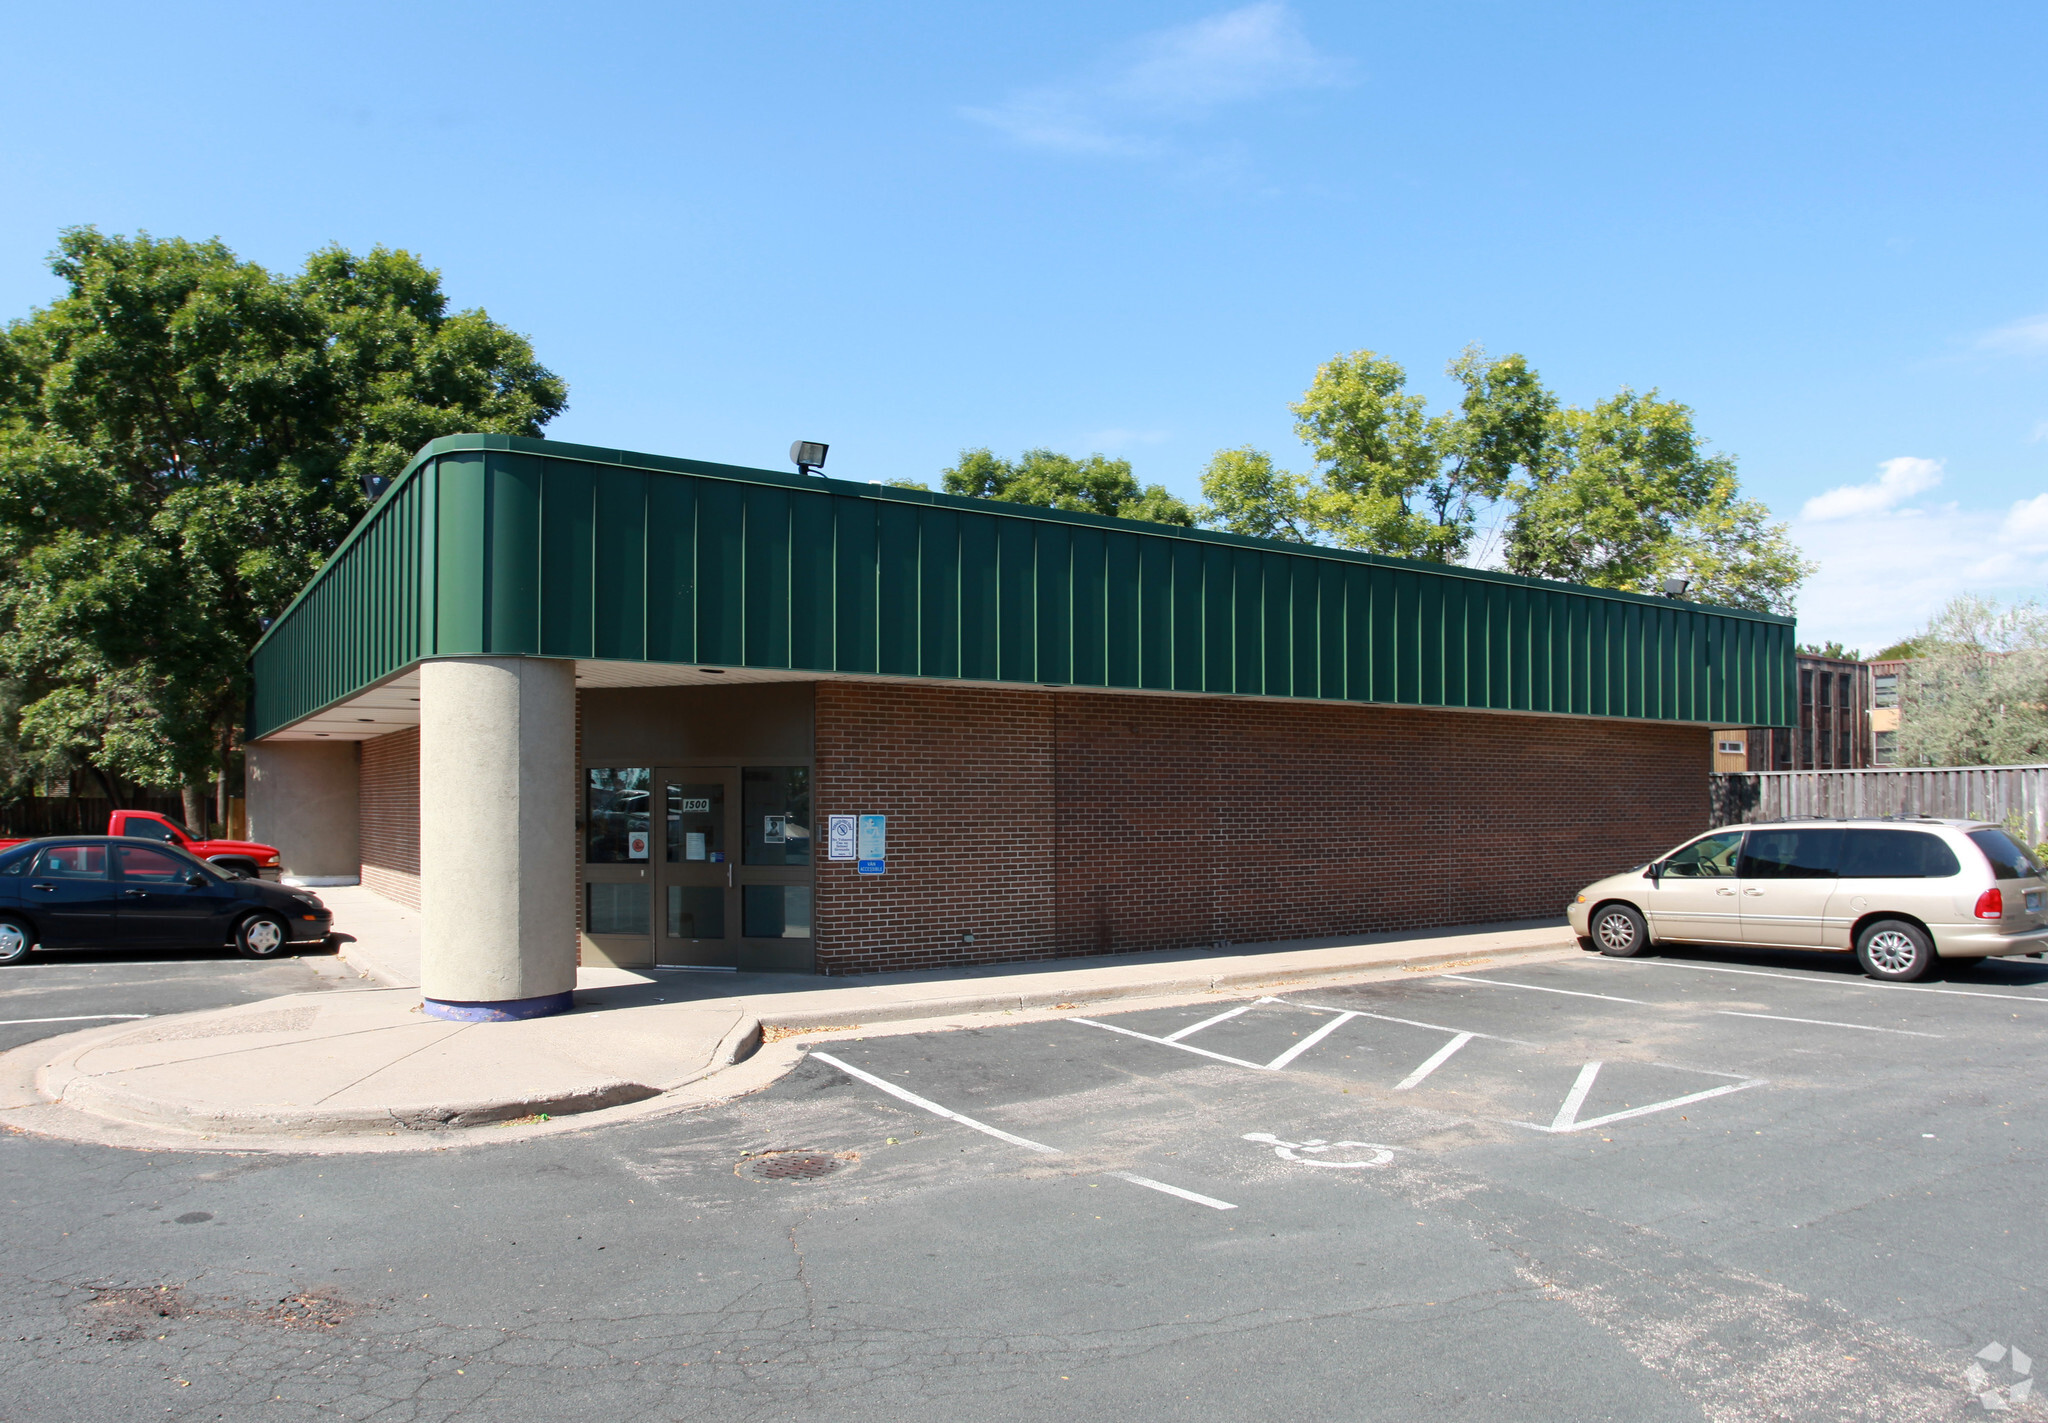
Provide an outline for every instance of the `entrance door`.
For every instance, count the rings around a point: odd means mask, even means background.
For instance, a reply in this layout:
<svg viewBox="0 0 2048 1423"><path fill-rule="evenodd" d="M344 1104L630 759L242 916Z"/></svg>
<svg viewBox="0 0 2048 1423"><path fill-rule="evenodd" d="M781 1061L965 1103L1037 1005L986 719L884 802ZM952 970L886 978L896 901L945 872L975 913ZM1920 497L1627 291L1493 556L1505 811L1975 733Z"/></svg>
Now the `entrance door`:
<svg viewBox="0 0 2048 1423"><path fill-rule="evenodd" d="M738 812L737 771L727 768L664 768L657 773L657 804L661 832L656 871L655 961L659 966L740 967L735 866L733 862L734 822Z"/></svg>

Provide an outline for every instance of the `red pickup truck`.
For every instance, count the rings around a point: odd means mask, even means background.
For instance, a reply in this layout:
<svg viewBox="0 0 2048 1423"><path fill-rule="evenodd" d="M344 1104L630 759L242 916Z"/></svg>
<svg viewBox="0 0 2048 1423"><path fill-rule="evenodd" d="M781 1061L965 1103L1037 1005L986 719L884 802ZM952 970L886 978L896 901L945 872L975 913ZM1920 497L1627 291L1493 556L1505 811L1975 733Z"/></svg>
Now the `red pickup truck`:
<svg viewBox="0 0 2048 1423"><path fill-rule="evenodd" d="M278 848L250 841L220 839L194 839L181 826L161 815L148 811L114 810L110 816L106 834L170 843L225 870L276 882L281 874ZM24 842L21 838L0 839L0 850Z"/></svg>

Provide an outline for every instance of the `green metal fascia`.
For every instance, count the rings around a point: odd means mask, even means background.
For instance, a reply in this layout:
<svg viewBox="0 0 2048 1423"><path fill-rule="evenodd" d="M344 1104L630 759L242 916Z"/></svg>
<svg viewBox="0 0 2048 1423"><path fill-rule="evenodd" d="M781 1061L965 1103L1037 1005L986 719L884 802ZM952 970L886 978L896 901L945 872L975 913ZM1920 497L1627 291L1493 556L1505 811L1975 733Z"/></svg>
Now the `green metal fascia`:
<svg viewBox="0 0 2048 1423"><path fill-rule="evenodd" d="M1788 618L1373 555L945 495L509 436L465 435L436 440L418 455L256 646L250 735L274 732L426 657L512 654L735 666L826 673L1340 700L1737 725L1789 723L1794 622Z"/></svg>

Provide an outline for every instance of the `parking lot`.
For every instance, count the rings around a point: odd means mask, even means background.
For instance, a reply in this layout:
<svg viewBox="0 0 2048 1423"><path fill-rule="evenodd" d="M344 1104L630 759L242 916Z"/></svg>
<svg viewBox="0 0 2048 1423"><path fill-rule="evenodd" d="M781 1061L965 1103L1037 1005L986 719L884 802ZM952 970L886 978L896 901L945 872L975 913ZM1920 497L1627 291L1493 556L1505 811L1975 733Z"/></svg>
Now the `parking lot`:
<svg viewBox="0 0 2048 1423"><path fill-rule="evenodd" d="M1624 962L1588 956L1133 1012L1089 1011L955 1032L820 1035L799 1067L767 1090L720 1107L598 1131L395 1158L146 1156L22 1139L0 1143L23 1246L0 1330L14 1338L0 1418L56 1416L92 1397L105 1417L204 1417L262 1403L262 1417L896 1419L1247 1416L1599 1419L1952 1418L1995 1401L2029 1417L2032 1354L2048 1348L2040 1196L2048 968L2000 963L1907 987L1873 985L1834 959L1697 954ZM116 1338L133 1300L169 1294L173 1314ZM312 1325L273 1317L294 1298L328 1312Z"/></svg>

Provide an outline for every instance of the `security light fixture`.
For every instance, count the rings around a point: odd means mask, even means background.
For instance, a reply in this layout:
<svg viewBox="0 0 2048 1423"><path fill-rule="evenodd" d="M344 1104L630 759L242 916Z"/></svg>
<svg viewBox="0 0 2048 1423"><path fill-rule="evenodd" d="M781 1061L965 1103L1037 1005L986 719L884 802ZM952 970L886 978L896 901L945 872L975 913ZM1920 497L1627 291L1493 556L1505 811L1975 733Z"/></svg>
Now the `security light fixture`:
<svg viewBox="0 0 2048 1423"><path fill-rule="evenodd" d="M387 476L366 475L361 477L360 483L367 500L373 503L389 488L390 480Z"/></svg>
<svg viewBox="0 0 2048 1423"><path fill-rule="evenodd" d="M803 475L816 474L826 461L828 446L823 443L799 440L790 447L789 457Z"/></svg>
<svg viewBox="0 0 2048 1423"><path fill-rule="evenodd" d="M1662 583L1662 590L1665 595L1674 599L1682 597L1689 588L1690 579L1682 576L1672 576L1664 579Z"/></svg>

